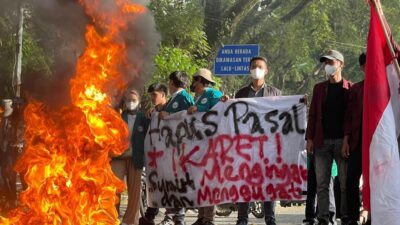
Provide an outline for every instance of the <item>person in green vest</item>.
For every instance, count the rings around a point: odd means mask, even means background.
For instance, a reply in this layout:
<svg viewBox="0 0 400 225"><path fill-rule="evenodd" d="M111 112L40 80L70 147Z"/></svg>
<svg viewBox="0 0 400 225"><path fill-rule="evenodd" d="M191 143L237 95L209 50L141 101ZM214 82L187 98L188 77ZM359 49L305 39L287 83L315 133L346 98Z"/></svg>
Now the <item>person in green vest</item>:
<svg viewBox="0 0 400 225"><path fill-rule="evenodd" d="M147 128L149 123L145 116L145 114L139 110L140 100L139 92L135 89L130 88L126 91L123 99L122 112L121 118L126 122L128 127L130 144L128 149L118 157L113 157L111 161L111 167L116 176L123 181L125 176L127 177L128 197L128 205L122 220L122 225L129 225L138 224L140 204L139 203L141 192L141 177L144 164L144 140ZM119 210L119 205L117 205L117 210Z"/></svg>
<svg viewBox="0 0 400 225"><path fill-rule="evenodd" d="M195 105L188 108L188 113L191 114L197 112L206 112L210 110L213 106L219 102L222 96L221 91L211 88L211 86L215 85L215 81L212 79L212 75L211 71L207 69L200 68L197 73L193 75L193 80L192 84L190 88L195 93L197 97L195 101Z"/></svg>
<svg viewBox="0 0 400 225"><path fill-rule="evenodd" d="M194 105L194 101L192 96L185 90L189 83L189 77L185 72L181 71L175 71L169 75L169 80L168 87L171 94L170 98L163 108L159 115L159 119L165 119L171 114L185 110ZM183 225L185 217L185 212L184 208L167 208L165 214L163 221L161 221L160 225Z"/></svg>
<svg viewBox="0 0 400 225"><path fill-rule="evenodd" d="M192 114L196 112L207 112L215 105L219 102L222 95L221 91L211 88L211 86L215 85L215 81L212 79L212 75L211 71L207 69L202 68L197 71L193 76L193 81L191 87L191 91L195 92L196 96L195 105L188 108L188 113ZM199 207L198 212L198 218L196 222L191 225L214 225L215 206L208 206L206 207Z"/></svg>
<svg viewBox="0 0 400 225"><path fill-rule="evenodd" d="M169 75L169 81L168 86L171 96L161 112L159 114L159 119L164 119L171 114L188 109L189 107L194 105L194 101L192 96L185 90L189 83L189 79L188 75L184 72L180 71L175 71Z"/></svg>

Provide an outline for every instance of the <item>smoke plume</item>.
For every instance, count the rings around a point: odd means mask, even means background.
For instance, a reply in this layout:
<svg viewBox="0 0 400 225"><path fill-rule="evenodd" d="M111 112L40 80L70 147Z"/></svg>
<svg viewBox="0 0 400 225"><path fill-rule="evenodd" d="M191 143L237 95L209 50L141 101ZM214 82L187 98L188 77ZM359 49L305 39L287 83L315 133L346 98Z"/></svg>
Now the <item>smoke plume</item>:
<svg viewBox="0 0 400 225"><path fill-rule="evenodd" d="M86 24L94 24L101 34L101 24L96 24L96 18L101 17L103 20L105 15L115 13L116 9L116 1L90 0L80 0L83 5L87 4L96 5L94 11L86 12L84 8L78 1L68 0L26 0L27 15L26 19L31 25L34 31L34 34L40 45L51 57L52 63L52 76L49 78L42 74L28 73L22 75L22 90L28 96L51 105L58 106L67 103L69 99L69 79L74 75L76 63L78 58L83 51L85 46L85 41L84 37ZM127 22L127 28L122 34L119 41L126 43L129 61L133 69L125 72L127 77L130 78L137 87L142 87L144 82L150 78L153 68L153 57L157 53L160 40L160 36L156 31L154 18L148 9L146 12ZM148 0L135 0L131 3L138 3L145 6L148 4Z"/></svg>

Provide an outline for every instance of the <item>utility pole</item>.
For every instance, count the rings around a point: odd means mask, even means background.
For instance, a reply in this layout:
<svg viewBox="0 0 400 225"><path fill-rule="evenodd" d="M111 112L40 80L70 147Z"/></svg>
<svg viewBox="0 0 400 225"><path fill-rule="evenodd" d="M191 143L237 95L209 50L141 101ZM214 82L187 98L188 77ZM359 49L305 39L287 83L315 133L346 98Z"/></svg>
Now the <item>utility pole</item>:
<svg viewBox="0 0 400 225"><path fill-rule="evenodd" d="M22 2L22 0L20 0L18 6L18 12L19 21L17 35L16 51L15 60L15 67L14 65L12 84L14 92L14 97L18 97L17 98L21 97L21 89L20 91L21 85L21 77L22 57L23 37L24 14L24 10Z"/></svg>

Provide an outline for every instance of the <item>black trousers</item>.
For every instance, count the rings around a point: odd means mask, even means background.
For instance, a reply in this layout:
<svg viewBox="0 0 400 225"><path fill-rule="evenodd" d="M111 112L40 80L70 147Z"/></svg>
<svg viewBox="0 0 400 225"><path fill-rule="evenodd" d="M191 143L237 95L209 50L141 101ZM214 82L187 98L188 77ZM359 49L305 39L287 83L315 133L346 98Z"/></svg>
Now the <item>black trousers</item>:
<svg viewBox="0 0 400 225"><path fill-rule="evenodd" d="M145 215L146 218L153 221L159 212L159 208L148 207L146 210Z"/></svg>
<svg viewBox="0 0 400 225"><path fill-rule="evenodd" d="M362 173L362 150L361 145L358 145L356 149L350 153L348 162L347 181L346 183L347 187L346 189L347 193L348 215L350 220L354 221L358 221L359 217L361 201L360 200L360 191L359 187L360 183L359 181Z"/></svg>

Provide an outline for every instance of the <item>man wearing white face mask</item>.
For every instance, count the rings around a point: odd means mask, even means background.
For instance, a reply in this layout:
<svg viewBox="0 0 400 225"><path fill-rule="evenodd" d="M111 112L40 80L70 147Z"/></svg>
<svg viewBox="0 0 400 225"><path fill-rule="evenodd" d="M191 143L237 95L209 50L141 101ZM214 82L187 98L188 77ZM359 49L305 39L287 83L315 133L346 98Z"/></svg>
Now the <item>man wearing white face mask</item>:
<svg viewBox="0 0 400 225"><path fill-rule="evenodd" d="M125 93L123 101L123 111L121 116L128 126L130 144L128 149L121 155L112 159L111 164L112 170L119 179L123 180L126 175L128 194L128 205L122 220L122 225L137 225L139 220L140 199L141 187L141 176L144 162L144 139L148 125L148 121L144 113L139 110L140 96L137 90L133 89L128 89ZM117 205L117 209L119 212L119 205Z"/></svg>
<svg viewBox="0 0 400 225"><path fill-rule="evenodd" d="M235 98L259 97L272 96L276 96L281 95L281 91L274 87L270 86L266 84L264 79L268 72L267 63L267 59L263 57L258 56L252 58L250 62L250 70L251 84L242 88L236 93Z"/></svg>
<svg viewBox="0 0 400 225"><path fill-rule="evenodd" d="M341 196L341 203L340 208L342 224L347 224L346 186L347 160L341 155L341 149L343 145L345 114L351 83L346 80L342 77L342 72L344 64L344 57L339 51L331 50L320 58L320 62L325 63L325 71L329 78L328 80L314 85L313 95L310 108L306 135L308 153L313 155L316 176L317 186L318 224L325 225L329 225L329 187L331 176L331 167L333 159L337 162Z"/></svg>
<svg viewBox="0 0 400 225"><path fill-rule="evenodd" d="M265 77L268 73L267 63L267 59L258 55L257 57L253 57L250 61L250 71L251 83L241 89L236 93L235 98L263 97L272 96L278 96L282 94L280 90L265 83ZM276 225L275 218L275 202L271 201L266 201L268 202L264 202L265 215L265 219L266 225ZM238 217L236 225L248 225L248 217L249 203L238 203Z"/></svg>

